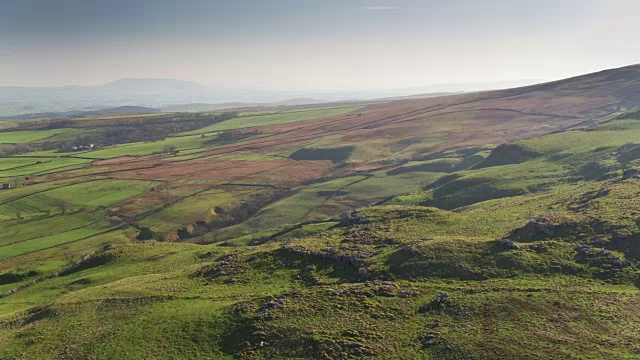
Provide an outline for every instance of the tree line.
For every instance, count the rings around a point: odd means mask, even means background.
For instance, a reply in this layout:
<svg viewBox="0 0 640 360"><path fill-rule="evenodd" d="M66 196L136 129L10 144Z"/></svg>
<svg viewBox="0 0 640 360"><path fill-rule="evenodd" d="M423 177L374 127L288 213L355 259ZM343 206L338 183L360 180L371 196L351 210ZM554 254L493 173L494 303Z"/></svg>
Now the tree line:
<svg viewBox="0 0 640 360"><path fill-rule="evenodd" d="M0 156L6 156L29 152L53 150L63 152L69 152L80 149L85 150L93 144L95 148L135 142L150 142L163 140L168 136L176 133L192 131L237 117L237 113L229 112L217 114L192 114L171 118L165 121L144 121L139 123L125 122L117 124L88 129L77 135L61 134L41 141L0 147ZM57 129L72 128L76 122L71 120L64 120L49 123L46 129Z"/></svg>

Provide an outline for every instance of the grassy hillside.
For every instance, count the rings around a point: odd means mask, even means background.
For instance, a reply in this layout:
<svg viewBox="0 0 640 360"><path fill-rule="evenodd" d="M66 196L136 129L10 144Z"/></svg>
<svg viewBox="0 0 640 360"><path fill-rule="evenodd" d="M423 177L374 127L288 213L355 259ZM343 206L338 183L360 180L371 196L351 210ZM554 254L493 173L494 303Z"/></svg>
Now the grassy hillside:
<svg viewBox="0 0 640 360"><path fill-rule="evenodd" d="M634 358L640 338L632 324L638 322L638 288L636 224L628 218L640 210L634 196L640 189L640 180L631 179L620 182L607 182L608 194L594 198L600 182L563 192L509 199L460 213L430 208L389 206L366 208L342 218L340 224L316 235L279 242L277 237L262 245L241 248L160 243L123 245L105 249L53 277L2 299L0 325L1 356L10 358L22 354L42 358L78 357L231 358L311 358L362 357L451 359L456 358L512 358L527 354L535 358ZM20 274L29 274L29 266L21 268ZM626 210L610 212L612 205ZM515 240L501 240L507 235Z"/></svg>
<svg viewBox="0 0 640 360"><path fill-rule="evenodd" d="M623 170L640 165L640 147L637 143L640 138L640 120L623 118L617 119L584 130L563 132L520 141L498 147L484 160L469 170L452 174L429 186L426 191L400 197L397 203L430 205L450 209L457 208L492 199L560 189L566 185L591 180L623 177Z"/></svg>
<svg viewBox="0 0 640 360"><path fill-rule="evenodd" d="M192 114L95 119L88 121L22 123L0 133L0 150L13 154L0 158L0 182L11 186L0 194L0 358L61 358L344 359L353 358L496 359L639 359L640 289L640 113L626 110L638 105L639 67L629 67L527 88L339 108L325 107L223 117ZM66 151L66 142L86 141L89 136L107 140L109 134L141 134L150 129L161 129L152 140L133 137L95 150ZM46 148L52 143L62 144L59 150Z"/></svg>

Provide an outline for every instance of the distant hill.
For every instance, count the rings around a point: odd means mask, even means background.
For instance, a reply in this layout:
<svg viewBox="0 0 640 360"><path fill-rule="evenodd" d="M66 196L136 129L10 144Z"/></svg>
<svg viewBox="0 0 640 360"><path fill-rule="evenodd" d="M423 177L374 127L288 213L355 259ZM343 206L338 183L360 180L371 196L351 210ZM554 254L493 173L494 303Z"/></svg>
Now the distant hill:
<svg viewBox="0 0 640 360"><path fill-rule="evenodd" d="M161 110L167 112L203 112L234 108L241 108L258 106L262 106L265 104L257 103L230 102L232 103L221 103L217 104L201 103L192 103L172 105L162 107Z"/></svg>
<svg viewBox="0 0 640 360"><path fill-rule="evenodd" d="M302 105L321 104L328 103L329 101L317 99L309 98L298 98L294 99L291 99L272 103L271 105L280 106L297 106Z"/></svg>
<svg viewBox="0 0 640 360"><path fill-rule="evenodd" d="M303 105L328 102L327 100L304 98L299 98L300 93L259 90L230 89L215 87L208 87L194 82L172 79L144 79L124 78L106 84L94 86L70 86L49 88L27 87L0 87L0 117L46 113L48 118L58 113L82 111L120 106L138 106L162 108L166 111L188 111L192 112L216 110L225 108L263 106L267 104L275 106Z"/></svg>
<svg viewBox="0 0 640 360"><path fill-rule="evenodd" d="M119 114L130 114L153 113L157 113L162 111L156 108L147 107L139 106L122 106L120 107L102 109L95 111L85 112L85 114L90 115L98 115Z"/></svg>
<svg viewBox="0 0 640 360"><path fill-rule="evenodd" d="M443 92L441 93L425 93L413 95L399 96L393 97L389 97L377 99L375 100L388 101L403 100L422 99L445 96L463 94L462 92L457 94L455 93L447 92Z"/></svg>
<svg viewBox="0 0 640 360"><path fill-rule="evenodd" d="M200 92L206 92L207 88L197 83L188 81L173 79L144 79L124 78L97 87L102 89L128 93L130 94L134 93L147 94L185 93L192 94Z"/></svg>
<svg viewBox="0 0 640 360"><path fill-rule="evenodd" d="M166 111L207 111L233 107L246 107L270 105L277 106L303 105L328 102L328 100L305 98L299 98L300 93L257 90L231 89L216 87L208 87L194 82L172 79L144 79L124 78L106 84L93 86L69 86L49 88L29 87L0 87L0 116L10 116L47 113L45 114L82 111L120 106L138 106L162 108ZM339 99L332 96L333 101Z"/></svg>
<svg viewBox="0 0 640 360"><path fill-rule="evenodd" d="M220 90L214 90L193 82L170 79L120 79L107 84L92 86L70 86L50 88L20 87L0 87L0 116L56 112L81 111L99 108L111 108L115 106L132 106L157 107L180 103L205 102L226 100L224 92Z"/></svg>
<svg viewBox="0 0 640 360"><path fill-rule="evenodd" d="M108 108L91 111L78 111L56 112L37 113L13 116L7 117L7 119L23 120L27 120L49 118L71 118L95 116L108 115L140 114L158 113L162 110L155 108L136 106L120 106L122 107Z"/></svg>
<svg viewBox="0 0 640 360"><path fill-rule="evenodd" d="M206 111L232 107L245 107L269 105L274 106L295 106L340 101L369 100L383 98L392 99L417 94L422 98L434 93L438 94L454 92L506 88L508 84L522 84L523 82L511 82L476 84L448 84L396 89L383 89L375 91L359 92L350 91L342 92L282 91L240 89L206 86L195 82L173 79L149 79L123 78L106 84L91 86L37 87L18 87L14 86L0 87L0 117L12 116L25 114L92 110L117 106L140 106L169 109L165 111ZM198 104L179 108L184 104Z"/></svg>
<svg viewBox="0 0 640 360"><path fill-rule="evenodd" d="M172 105L161 107L162 111L169 112L203 112L225 109L259 107L293 106L298 106L318 104L327 104L329 101L307 98L295 98L297 99L292 99L269 103L234 102L216 103L213 104L209 103L192 103Z"/></svg>

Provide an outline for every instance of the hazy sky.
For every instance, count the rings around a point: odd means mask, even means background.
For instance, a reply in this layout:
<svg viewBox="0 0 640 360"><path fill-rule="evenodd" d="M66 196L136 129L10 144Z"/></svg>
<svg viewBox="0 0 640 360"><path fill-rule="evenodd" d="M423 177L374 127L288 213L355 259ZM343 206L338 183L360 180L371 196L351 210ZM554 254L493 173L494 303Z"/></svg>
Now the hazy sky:
<svg viewBox="0 0 640 360"><path fill-rule="evenodd" d="M0 85L51 86L74 84L98 84L125 77L176 78L220 86L269 89L328 90L367 90L436 84L498 81L518 79L553 79L640 62L640 31L637 26L640 0L281 0L0 0Z"/></svg>

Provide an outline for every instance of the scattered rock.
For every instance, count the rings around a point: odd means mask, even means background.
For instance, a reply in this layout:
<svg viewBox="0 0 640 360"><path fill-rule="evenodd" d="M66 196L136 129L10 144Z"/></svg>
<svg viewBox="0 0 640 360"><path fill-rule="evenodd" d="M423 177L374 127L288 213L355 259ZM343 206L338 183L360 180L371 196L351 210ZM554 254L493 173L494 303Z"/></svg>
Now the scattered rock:
<svg viewBox="0 0 640 360"><path fill-rule="evenodd" d="M447 306L451 304L448 293L440 293L436 297L426 304L422 306L419 310L420 313L424 313L437 310L440 310Z"/></svg>
<svg viewBox="0 0 640 360"><path fill-rule="evenodd" d="M575 250L578 254L579 260L593 266L605 266L617 268L624 268L630 266L631 262L616 255L607 249L594 247L590 245L583 244L575 247Z"/></svg>
<svg viewBox="0 0 640 360"><path fill-rule="evenodd" d="M574 235L580 226L556 214L543 214L531 220L523 227L512 230L507 238L521 242L531 242L554 238L568 237Z"/></svg>
<svg viewBox="0 0 640 360"><path fill-rule="evenodd" d="M508 250L515 250L519 249L519 246L514 241L507 238L503 238L503 239L498 240L498 243Z"/></svg>
<svg viewBox="0 0 640 360"><path fill-rule="evenodd" d="M603 246L609 243L608 239L603 236L599 235L594 237L593 242L594 245Z"/></svg>
<svg viewBox="0 0 640 360"><path fill-rule="evenodd" d="M432 347L432 346L436 345L438 340L439 334L436 332L429 332L419 338L419 340L424 348Z"/></svg>
<svg viewBox="0 0 640 360"><path fill-rule="evenodd" d="M591 161L581 167L577 174L582 177L588 179L595 179L600 178L611 171L616 170L612 167L597 161Z"/></svg>
<svg viewBox="0 0 640 360"><path fill-rule="evenodd" d="M605 187L601 187L598 191L594 196L594 199L596 199L607 196L610 192L610 189Z"/></svg>
<svg viewBox="0 0 640 360"><path fill-rule="evenodd" d="M629 169L625 169L623 173L623 179L640 178L640 168L627 168Z"/></svg>
<svg viewBox="0 0 640 360"><path fill-rule="evenodd" d="M339 221L344 225L350 226L355 225L357 225L368 224L370 221L368 217L363 215L359 215L357 211L355 210L350 212L349 212L340 216Z"/></svg>

